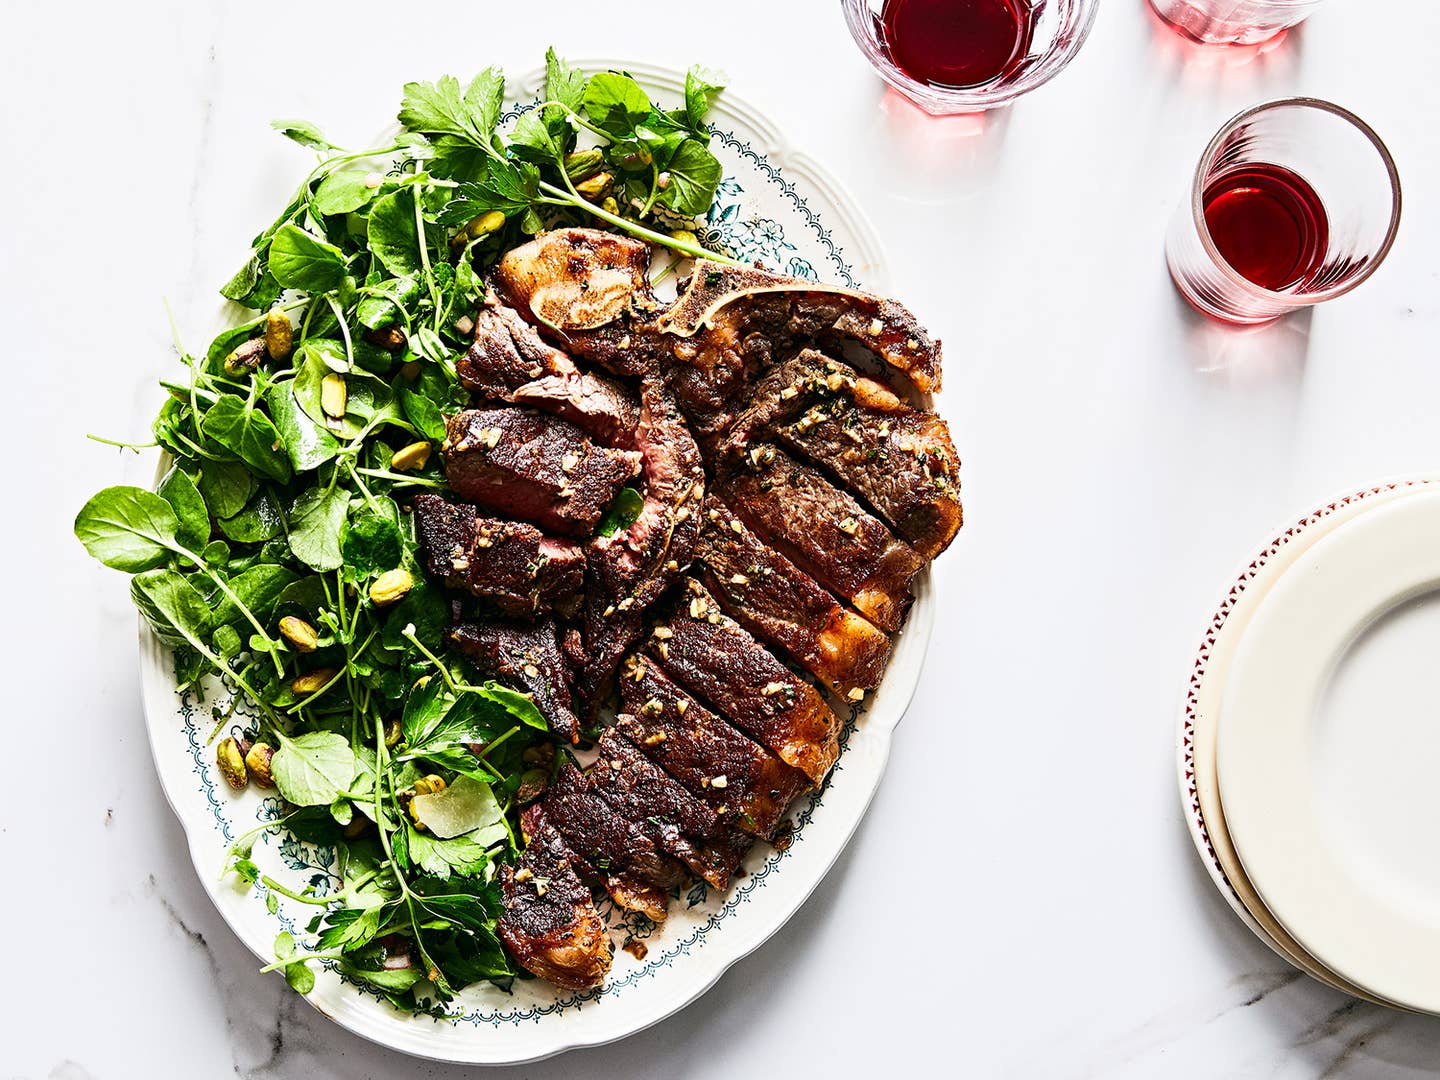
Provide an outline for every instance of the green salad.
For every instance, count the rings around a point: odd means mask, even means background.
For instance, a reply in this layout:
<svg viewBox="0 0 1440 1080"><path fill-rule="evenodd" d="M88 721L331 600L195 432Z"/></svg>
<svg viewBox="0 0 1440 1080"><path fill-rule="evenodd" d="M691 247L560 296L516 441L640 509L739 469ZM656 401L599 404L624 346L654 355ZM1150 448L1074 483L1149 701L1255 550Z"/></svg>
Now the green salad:
<svg viewBox="0 0 1440 1080"><path fill-rule="evenodd" d="M495 935L501 908L495 867L518 853L518 806L542 790L563 757L530 698L475 676L445 645L450 602L423 572L407 501L417 491L447 488L437 455L446 416L465 404L454 361L467 348L485 271L505 251L547 227L598 222L685 254L722 258L698 245L695 219L709 210L721 173L704 120L720 81L697 67L687 77L683 107L661 111L630 76L615 71L584 75L548 51L545 101L503 121L505 76L491 67L465 85L451 77L404 86L399 133L384 146L348 152L303 121L276 121L276 128L320 159L221 293L251 314L217 336L202 355L179 349L184 373L161 383L168 395L152 428L172 465L156 488L107 487L81 509L74 530L91 555L130 575L133 601L157 637L174 651L177 690L203 696L206 681L223 683L209 735L220 771L232 788L272 788L283 812L235 841L222 872L240 887L261 887L273 912L280 896L314 908L308 951L281 933L274 963L298 992L309 992L320 960L408 1011L443 1011L458 990L479 981L506 987L519 973ZM322 894L264 875L250 856L260 833L284 829L302 841L335 846L340 881ZM622 527L639 502L630 491L611 509L611 528Z"/></svg>

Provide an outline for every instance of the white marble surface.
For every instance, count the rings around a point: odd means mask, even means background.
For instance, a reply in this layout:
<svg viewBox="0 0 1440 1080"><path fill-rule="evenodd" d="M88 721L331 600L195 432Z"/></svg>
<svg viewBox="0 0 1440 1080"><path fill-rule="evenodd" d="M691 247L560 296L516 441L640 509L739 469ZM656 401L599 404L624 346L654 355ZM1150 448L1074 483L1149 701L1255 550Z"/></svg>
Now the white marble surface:
<svg viewBox="0 0 1440 1080"><path fill-rule="evenodd" d="M1209 609L1238 562L1278 524L1340 490L1395 473L1440 468L1437 262L1440 11L1424 0L1334 0L1278 50L1240 65L1227 54L1195 56L1153 26L1140 0L1107 0L1087 50L1062 78L976 131L929 121L884 94L847 39L835 3L636 4L286 3L143 2L9 5L0 70L3 206L0 279L14 526L3 533L7 744L0 756L0 919L6 938L0 1078L459 1076L373 1047L331 1026L253 962L206 902L155 779L140 721L132 615L121 576L90 563L69 533L74 510L102 484L146 480L151 463L85 441L85 432L140 437L158 401L153 379L169 369L166 296L182 334L200 336L222 282L304 167L304 155L267 129L272 116L309 116L343 141L361 141L393 116L401 81L501 63L528 68L552 41L564 52L714 64L848 184L888 239L898 291L947 342L946 411L964 455L968 526L937 572L942 608L925 680L898 737L888 777L853 845L794 922L680 1016L621 1044L514 1071L525 1076L952 1075L1011 1077L1411 1077L1440 1066L1440 1023L1356 1004L1292 972L1253 939L1213 892L1186 837L1172 775L1174 723L1187 663ZM1175 298L1162 265L1162 228L1206 139L1227 116L1254 101L1298 91L1334 98L1370 120L1392 147L1407 189L1406 215L1391 260L1353 296L1260 333L1241 337L1193 319Z"/></svg>

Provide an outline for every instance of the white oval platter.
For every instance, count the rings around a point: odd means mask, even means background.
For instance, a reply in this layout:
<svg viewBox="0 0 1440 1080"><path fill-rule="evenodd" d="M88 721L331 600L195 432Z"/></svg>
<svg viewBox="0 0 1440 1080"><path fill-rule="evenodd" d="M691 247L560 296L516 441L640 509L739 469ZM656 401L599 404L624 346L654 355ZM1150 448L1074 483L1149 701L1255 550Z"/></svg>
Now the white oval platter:
<svg viewBox="0 0 1440 1080"><path fill-rule="evenodd" d="M624 1037L655 1023L697 999L735 962L761 945L795 913L831 866L857 827L879 783L894 731L917 685L933 619L933 600L927 571L916 580L916 599L883 683L845 727L842 755L822 790L792 807L793 834L784 851L757 844L735 884L724 893L698 886L672 904L670 919L657 929L607 913L618 944L629 936L643 946L643 959L620 950L604 987L581 993L560 991L539 980L516 982L510 994L486 985L465 990L444 1019L403 1014L331 970L321 970L308 1000L317 1010L362 1037L423 1058L477 1064L519 1063ZM884 258L874 230L845 191L810 159L790 147L765 117L726 90L712 110L713 147L726 173L702 238L784 273L880 291L886 288ZM210 737L224 694L199 703L192 693L176 696L169 652L143 627L140 648L144 710L159 779L185 831L199 879L231 928L262 962L270 962L276 934L289 929L303 947L310 938L303 929L316 909L220 880L219 873L231 839L281 814L279 801L253 789L235 796L217 774ZM253 859L276 879L322 891L333 885L334 852L265 831L255 845ZM576 61L584 70L627 69L662 103L679 101L683 73L605 58ZM512 85L511 101L536 102L543 71ZM223 725L234 732L249 723L243 709Z"/></svg>

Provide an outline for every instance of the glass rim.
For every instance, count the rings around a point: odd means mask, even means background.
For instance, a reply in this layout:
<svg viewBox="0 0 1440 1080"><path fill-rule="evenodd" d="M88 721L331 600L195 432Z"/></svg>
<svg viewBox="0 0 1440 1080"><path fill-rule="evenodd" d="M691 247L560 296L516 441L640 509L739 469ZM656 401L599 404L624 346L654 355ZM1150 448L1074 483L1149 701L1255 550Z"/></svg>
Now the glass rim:
<svg viewBox="0 0 1440 1080"><path fill-rule="evenodd" d="M1224 123L1208 143L1197 164L1192 182L1191 203L1192 219L1203 248L1219 271L1247 293L1290 307L1306 306L1326 301L1345 294L1367 280L1385 260L1395 240L1402 211L1402 193L1398 170L1387 146L1368 124L1348 109L1323 99L1307 96L1293 96L1264 102L1243 110ZM1347 121L1369 140L1379 156L1389 177L1392 197L1390 219L1384 238L1370 261L1349 279L1323 290L1312 292L1277 291L1261 287L1235 270L1221 255L1205 220L1203 206L1205 178L1225 139L1246 121L1265 112L1290 107L1317 109Z"/></svg>
<svg viewBox="0 0 1440 1080"><path fill-rule="evenodd" d="M1047 83L1067 67L1087 40L1100 6L1100 0L1077 0L1080 10L1074 37L1064 52L1056 54L1056 62L1038 67L1034 78L1024 78L1003 86L960 88L939 87L913 79L884 54L873 32L873 16L869 0L840 0L850 34L873 69L887 84L918 103L920 99L944 108L947 113L974 112L1006 104Z"/></svg>

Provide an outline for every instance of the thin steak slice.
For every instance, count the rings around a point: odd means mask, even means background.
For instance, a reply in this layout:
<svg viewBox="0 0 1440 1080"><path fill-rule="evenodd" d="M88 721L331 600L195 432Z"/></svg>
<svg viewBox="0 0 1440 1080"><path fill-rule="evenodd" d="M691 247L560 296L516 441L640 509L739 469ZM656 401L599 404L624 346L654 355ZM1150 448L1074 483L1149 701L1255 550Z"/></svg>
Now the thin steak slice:
<svg viewBox="0 0 1440 1080"><path fill-rule="evenodd" d="M560 649L557 626L551 617L530 624L497 621L480 624L462 624L451 630L451 640L461 652L470 657L483 672L506 687L529 696L545 718L551 732L564 742L575 743L579 740L579 723L572 709L568 669Z"/></svg>
<svg viewBox="0 0 1440 1080"><path fill-rule="evenodd" d="M591 787L612 803L618 811L650 837L657 847L684 863L694 874L717 888L724 889L753 841L748 835L726 824L723 816L642 755L641 751L612 727L605 731L598 746L599 755L588 777Z"/></svg>
<svg viewBox="0 0 1440 1080"><path fill-rule="evenodd" d="M447 479L458 495L493 511L527 520L562 535L584 537L590 535L621 487L640 472L640 453L596 445L583 431L567 421L516 408L466 410L449 418L444 448Z"/></svg>
<svg viewBox="0 0 1440 1080"><path fill-rule="evenodd" d="M761 444L750 457L746 468L732 473L715 487L715 493L755 531L832 591L851 602L858 611L883 630L898 630L910 605L909 583L926 562L917 552L891 534L888 528L864 509L853 496L839 488L812 467L800 463L769 444Z"/></svg>
<svg viewBox="0 0 1440 1080"><path fill-rule="evenodd" d="M529 972L567 989L580 990L601 984L609 969L613 953L603 920L595 908L590 890L576 875L562 837L548 822L540 805L535 803L522 814L522 829L528 843L516 866L504 865L500 869L504 910L498 922L498 934L516 961Z"/></svg>
<svg viewBox="0 0 1440 1080"><path fill-rule="evenodd" d="M687 879L683 868L660 850L649 836L626 818L606 798L590 788L585 777L573 764L565 763L541 801L547 817L561 833L571 852L577 857L577 871L602 885L615 901L627 910L640 912L656 923L665 920L668 901L667 890Z"/></svg>
<svg viewBox="0 0 1440 1080"><path fill-rule="evenodd" d="M672 615L657 627L645 645L648 652L663 661L666 670L681 686L716 709L719 714L819 785L837 757L841 722L814 687L790 670L734 620L725 615L715 599L698 580L689 579Z"/></svg>
<svg viewBox="0 0 1440 1080"><path fill-rule="evenodd" d="M587 715L595 715L622 657L644 633L644 611L688 569L699 530L704 492L704 473L698 448L683 422L670 391L660 379L648 375L641 381L641 418L633 440L642 457L646 491L637 518L626 528L610 536L595 536L586 546L587 578L583 637L588 660L577 677L577 695Z"/></svg>
<svg viewBox="0 0 1440 1080"><path fill-rule="evenodd" d="M641 657L628 660L620 682L624 712L615 727L679 782L724 814L726 821L754 836L770 838L792 799L810 787L808 778L711 712L678 686L652 658Z"/></svg>
<svg viewBox="0 0 1440 1080"><path fill-rule="evenodd" d="M844 698L856 689L867 690L879 685L892 648L888 635L846 607L780 553L767 546L721 501L711 496L706 501L705 522L695 553L700 578L727 613L753 634L784 650L808 671Z"/></svg>
<svg viewBox="0 0 1440 1080"><path fill-rule="evenodd" d="M428 570L451 588L464 589L490 602L505 614L524 619L551 610L572 615L577 608L584 575L584 551L572 541L549 537L530 524L477 516L475 506L449 503L435 494L421 494L413 502L417 532Z"/></svg>
<svg viewBox="0 0 1440 1080"><path fill-rule="evenodd" d="M475 315L474 344L456 364L456 372L462 386L484 397L503 399L516 388L546 376L576 375L579 371L567 355L543 341L534 328L517 312L501 303L491 293L482 303Z"/></svg>

